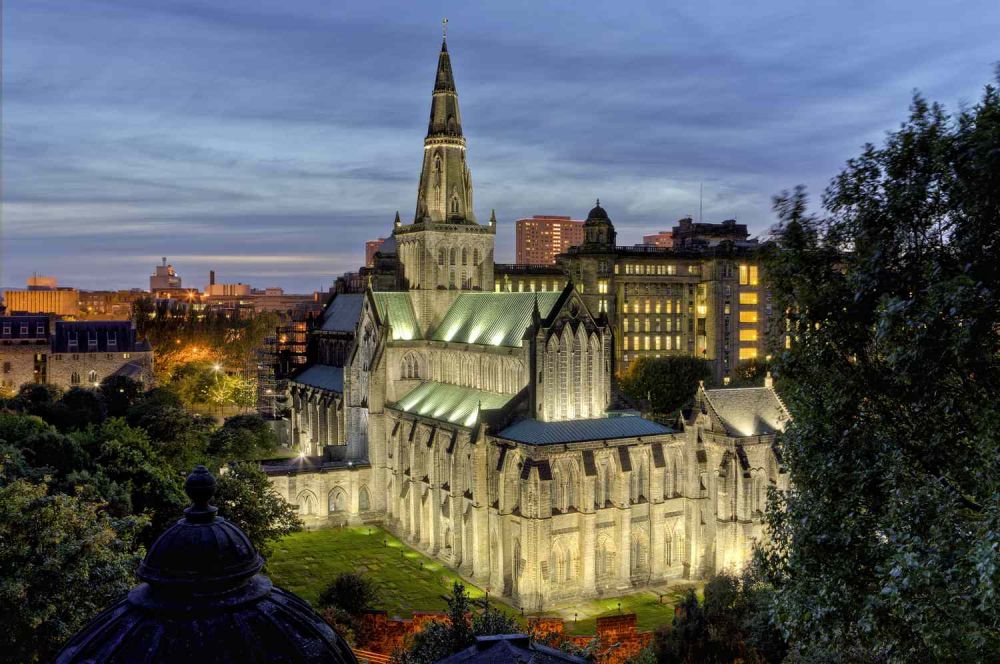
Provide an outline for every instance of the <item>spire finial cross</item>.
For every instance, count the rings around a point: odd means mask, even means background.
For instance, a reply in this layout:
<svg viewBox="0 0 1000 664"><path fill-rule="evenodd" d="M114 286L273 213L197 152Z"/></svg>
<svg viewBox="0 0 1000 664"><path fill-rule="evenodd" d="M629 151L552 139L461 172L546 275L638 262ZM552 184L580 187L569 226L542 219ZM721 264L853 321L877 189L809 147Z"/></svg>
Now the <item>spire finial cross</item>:
<svg viewBox="0 0 1000 664"><path fill-rule="evenodd" d="M442 19L442 24L443 38L447 39L446 38L447 34L447 27L448 21L447 17Z"/></svg>

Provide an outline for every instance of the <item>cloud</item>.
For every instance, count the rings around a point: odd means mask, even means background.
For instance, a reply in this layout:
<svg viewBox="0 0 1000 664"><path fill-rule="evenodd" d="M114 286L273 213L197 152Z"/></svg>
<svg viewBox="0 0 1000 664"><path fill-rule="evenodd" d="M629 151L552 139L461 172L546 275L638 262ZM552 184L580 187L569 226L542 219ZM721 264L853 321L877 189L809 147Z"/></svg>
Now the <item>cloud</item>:
<svg viewBox="0 0 1000 664"><path fill-rule="evenodd" d="M257 286L281 285L293 290L319 288L362 261L364 240L387 235L397 208L405 219L412 214L439 36L440 9L419 3L249 0L36 0L5 7L3 229L0 283L19 286L32 271L53 272L78 287L145 284L152 257L168 255L189 279L215 265ZM451 29L450 40L480 218L495 207L501 223L496 245L499 260L513 258L513 219L545 212L583 216L599 195L627 243L703 208L706 221L737 217L761 233L771 224L770 195L801 182L817 194L848 158L903 120L913 87L951 106L976 97L990 75L1000 18L990 2L978 0L944 8L896 1L872 4L778 2L752 6L727 2L617 3L510 0L502 4L446 3Z"/></svg>

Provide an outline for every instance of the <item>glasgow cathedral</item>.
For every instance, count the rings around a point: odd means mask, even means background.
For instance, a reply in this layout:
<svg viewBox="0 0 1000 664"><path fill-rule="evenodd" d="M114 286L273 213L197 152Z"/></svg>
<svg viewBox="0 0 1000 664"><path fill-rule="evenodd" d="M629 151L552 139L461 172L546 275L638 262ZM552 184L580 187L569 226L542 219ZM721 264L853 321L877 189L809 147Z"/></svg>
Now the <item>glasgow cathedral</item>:
<svg viewBox="0 0 1000 664"><path fill-rule="evenodd" d="M789 415L768 381L763 388L699 389L692 408L672 423L645 420L619 396L614 375L631 357L672 352L708 358L721 382L736 361L762 355L769 304L740 246L638 255L616 246L614 223L599 203L587 215L584 244L565 257L562 273L532 275L531 288L509 287L513 270L494 265L495 214L483 225L476 220L467 148L447 43L441 44L414 215L406 224L397 215L391 238L383 245L379 259L395 265L391 278L372 277L366 292L336 294L310 336L314 360L290 381L293 441L301 457L265 467L277 489L313 527L346 523L379 522L405 541L459 571L467 579L533 611L587 597L610 596L675 579L695 579L744 564L762 530L767 487L788 488L776 437Z"/></svg>

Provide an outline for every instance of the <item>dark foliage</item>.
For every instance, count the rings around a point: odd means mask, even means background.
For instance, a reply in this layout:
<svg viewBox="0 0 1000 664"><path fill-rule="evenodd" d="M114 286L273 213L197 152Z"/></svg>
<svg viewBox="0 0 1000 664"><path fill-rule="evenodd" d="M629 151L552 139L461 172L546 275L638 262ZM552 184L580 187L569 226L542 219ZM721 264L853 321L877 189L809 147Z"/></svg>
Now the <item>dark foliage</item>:
<svg viewBox="0 0 1000 664"><path fill-rule="evenodd" d="M380 594L377 584L369 578L359 573L345 572L337 576L319 595L319 606L325 608L337 608L353 616L357 617L372 609L379 602Z"/></svg>
<svg viewBox="0 0 1000 664"><path fill-rule="evenodd" d="M783 395L793 417L783 442L792 488L768 514L774 538L763 559L777 591L775 613L803 661L991 661L1000 650L1000 425L1000 335L1000 94L989 86L978 104L953 117L916 96L909 119L879 147L870 145L834 179L824 197L825 214L810 216L802 189L775 200L781 222L766 271L777 305L788 313L794 338L792 348L777 359Z"/></svg>
<svg viewBox="0 0 1000 664"><path fill-rule="evenodd" d="M630 363L627 372L620 378L620 388L630 397L646 405L654 411L666 415L672 415L692 401L700 381L707 381L711 376L711 369L707 362L698 358L679 356L672 356L663 358L640 358Z"/></svg>

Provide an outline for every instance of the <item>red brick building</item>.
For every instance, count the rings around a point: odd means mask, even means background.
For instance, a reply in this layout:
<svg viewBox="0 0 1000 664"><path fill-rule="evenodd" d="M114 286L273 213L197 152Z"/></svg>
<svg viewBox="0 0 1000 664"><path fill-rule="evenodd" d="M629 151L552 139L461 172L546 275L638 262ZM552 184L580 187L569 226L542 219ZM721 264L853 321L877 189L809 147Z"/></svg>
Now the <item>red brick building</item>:
<svg viewBox="0 0 1000 664"><path fill-rule="evenodd" d="M365 263L365 267L371 268L374 267L374 258L376 253L381 249L383 244L386 240L386 238L378 238L378 239L366 241L365 246L366 259Z"/></svg>
<svg viewBox="0 0 1000 664"><path fill-rule="evenodd" d="M516 264L550 265L555 263L555 256L583 243L584 235L582 220L573 220L570 216L536 215L530 218L516 220Z"/></svg>

